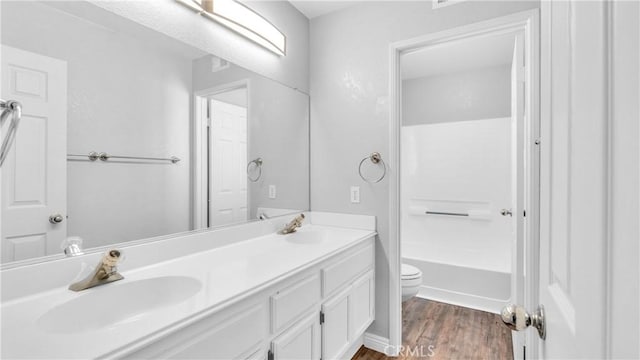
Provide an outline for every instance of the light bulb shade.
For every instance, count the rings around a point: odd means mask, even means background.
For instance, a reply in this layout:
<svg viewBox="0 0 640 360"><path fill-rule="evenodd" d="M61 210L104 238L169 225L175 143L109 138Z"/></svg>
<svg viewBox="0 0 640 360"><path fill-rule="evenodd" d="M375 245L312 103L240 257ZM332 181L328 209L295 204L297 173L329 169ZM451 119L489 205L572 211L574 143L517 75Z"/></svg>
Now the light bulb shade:
<svg viewBox="0 0 640 360"><path fill-rule="evenodd" d="M221 24L279 55L286 56L286 36L270 22L255 11L240 3L234 0L175 0L199 12L204 16Z"/></svg>

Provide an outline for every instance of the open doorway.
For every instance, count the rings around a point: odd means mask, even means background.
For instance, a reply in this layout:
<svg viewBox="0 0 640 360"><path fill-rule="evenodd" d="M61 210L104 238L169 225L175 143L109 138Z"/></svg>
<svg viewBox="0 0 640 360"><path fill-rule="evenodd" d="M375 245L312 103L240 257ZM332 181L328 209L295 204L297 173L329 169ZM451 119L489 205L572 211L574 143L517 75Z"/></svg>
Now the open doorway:
<svg viewBox="0 0 640 360"><path fill-rule="evenodd" d="M537 109L537 62L535 44L537 40L531 30L536 12L524 12L393 44L391 62L391 157L396 169L391 182L391 245L399 256L391 259L391 289L398 292L391 299L390 349L402 350L402 322L401 303L413 296L496 314L508 303L527 303L534 294L525 293L528 284L537 281L531 267L537 265L526 256L536 256L528 250L538 248L538 154L534 146L539 130ZM513 337L513 356L523 358L524 335Z"/></svg>
<svg viewBox="0 0 640 360"><path fill-rule="evenodd" d="M522 207L518 193L523 192L521 175L524 164L517 149L519 131L517 109L522 107L522 97L517 95L520 83L518 65L522 50L515 33L450 42L436 47L425 47L403 55L401 59L402 81L401 176L400 225L402 257L406 275L421 274L421 284L415 288L402 285L405 297L415 295L424 298L499 314L501 308L520 296L512 286L512 277L518 273L518 258L514 256L519 237L516 210Z"/></svg>

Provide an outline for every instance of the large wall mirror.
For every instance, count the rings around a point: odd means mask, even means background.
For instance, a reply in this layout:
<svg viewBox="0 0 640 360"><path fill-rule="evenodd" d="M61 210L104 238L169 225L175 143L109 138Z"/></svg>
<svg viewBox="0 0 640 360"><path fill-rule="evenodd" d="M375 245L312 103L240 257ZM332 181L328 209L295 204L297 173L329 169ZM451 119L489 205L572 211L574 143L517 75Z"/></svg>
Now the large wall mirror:
<svg viewBox="0 0 640 360"><path fill-rule="evenodd" d="M309 210L309 99L308 95L145 27L86 2L1 1L1 19L2 99L22 102L23 115L13 147L1 169L1 208L2 264L62 257L65 246L81 240L84 251L120 243L255 220L262 215L271 216Z"/></svg>

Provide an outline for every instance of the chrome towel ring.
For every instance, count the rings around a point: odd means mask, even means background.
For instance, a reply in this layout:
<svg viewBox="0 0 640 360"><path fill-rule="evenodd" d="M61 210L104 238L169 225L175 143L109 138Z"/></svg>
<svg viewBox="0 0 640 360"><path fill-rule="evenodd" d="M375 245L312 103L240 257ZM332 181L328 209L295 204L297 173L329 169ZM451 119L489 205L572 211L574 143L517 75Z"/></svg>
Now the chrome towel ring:
<svg viewBox="0 0 640 360"><path fill-rule="evenodd" d="M387 169L386 165L379 152L373 152L368 156L362 159L359 165L358 171L361 178L365 181L369 183L377 183L381 181L386 175ZM367 161L365 160L370 160L374 164L381 164L383 169L383 173L379 178L375 179L368 179L362 174L362 170L363 164Z"/></svg>
<svg viewBox="0 0 640 360"><path fill-rule="evenodd" d="M262 172L262 166L263 162L262 158L257 158L255 159L250 161L247 165L247 178L252 182L256 182L261 178ZM254 171L256 168L258 172L258 176L252 177L250 173L251 173L252 163L254 166L253 165Z"/></svg>

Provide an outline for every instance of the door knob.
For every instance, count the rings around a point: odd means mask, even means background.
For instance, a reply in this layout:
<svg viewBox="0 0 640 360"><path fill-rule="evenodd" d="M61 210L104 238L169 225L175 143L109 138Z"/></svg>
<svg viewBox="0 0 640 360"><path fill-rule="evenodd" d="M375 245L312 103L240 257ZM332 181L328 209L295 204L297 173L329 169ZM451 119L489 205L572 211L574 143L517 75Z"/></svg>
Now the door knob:
<svg viewBox="0 0 640 360"><path fill-rule="evenodd" d="M502 216L512 216L513 214L512 215L512 210L510 209L502 209L500 213L501 213Z"/></svg>
<svg viewBox="0 0 640 360"><path fill-rule="evenodd" d="M501 312L501 320L511 329L517 331L523 330L530 326L532 326L537 329L540 338L544 340L546 338L545 317L544 308L542 305L538 306L536 313L530 315L523 307L512 304L504 307Z"/></svg>
<svg viewBox="0 0 640 360"><path fill-rule="evenodd" d="M53 224L57 224L62 222L64 219L64 217L60 214L54 214L49 217L49 222Z"/></svg>

